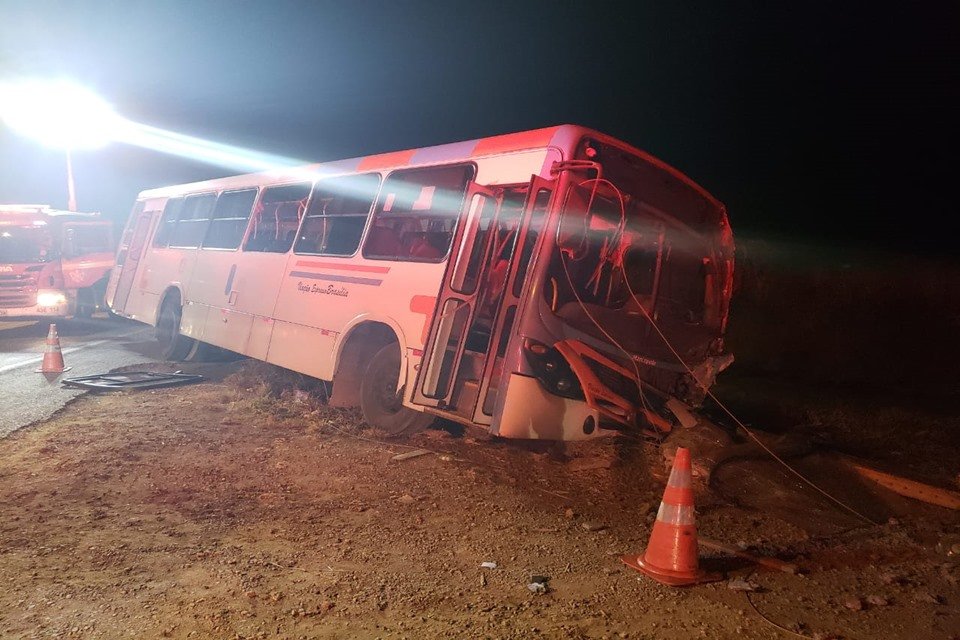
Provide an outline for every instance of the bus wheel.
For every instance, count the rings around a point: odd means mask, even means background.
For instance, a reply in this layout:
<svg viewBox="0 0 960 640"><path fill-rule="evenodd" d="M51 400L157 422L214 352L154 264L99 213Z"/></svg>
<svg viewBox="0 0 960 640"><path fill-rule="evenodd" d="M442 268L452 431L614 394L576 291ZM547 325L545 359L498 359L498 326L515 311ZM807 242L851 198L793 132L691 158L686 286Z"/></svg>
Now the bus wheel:
<svg viewBox="0 0 960 640"><path fill-rule="evenodd" d="M161 356L164 360L173 361L180 361L187 357L193 347L193 340L180 334L180 327L182 312L180 305L175 299L169 299L163 303L156 328L156 337L161 349Z"/></svg>
<svg viewBox="0 0 960 640"><path fill-rule="evenodd" d="M380 349L373 357L368 365L361 384L361 409L367 423L394 436L420 431L428 427L435 420L432 415L404 407L402 403L402 392L397 390L396 385L400 369L400 361L399 346L394 342Z"/></svg>

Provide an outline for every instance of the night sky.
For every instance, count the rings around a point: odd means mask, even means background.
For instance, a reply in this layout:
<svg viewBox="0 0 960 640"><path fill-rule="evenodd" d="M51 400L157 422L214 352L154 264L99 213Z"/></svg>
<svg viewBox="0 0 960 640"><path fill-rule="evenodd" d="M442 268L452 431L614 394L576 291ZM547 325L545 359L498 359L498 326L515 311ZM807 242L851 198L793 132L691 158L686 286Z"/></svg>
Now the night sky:
<svg viewBox="0 0 960 640"><path fill-rule="evenodd" d="M727 204L734 231L740 236L950 253L955 243L941 228L956 212L954 159L958 52L955 35L960 16L956 3L881 9L876 2L857 8L800 3L435 2L84 2L58 3L0 0L0 77L68 76L97 91L129 119L185 133L313 162L461 140L569 122L593 127L643 148L685 172ZM152 187L238 173L118 144L76 156L79 207L124 219L138 191ZM67 204L63 156L0 128L0 202L45 202L61 207Z"/></svg>

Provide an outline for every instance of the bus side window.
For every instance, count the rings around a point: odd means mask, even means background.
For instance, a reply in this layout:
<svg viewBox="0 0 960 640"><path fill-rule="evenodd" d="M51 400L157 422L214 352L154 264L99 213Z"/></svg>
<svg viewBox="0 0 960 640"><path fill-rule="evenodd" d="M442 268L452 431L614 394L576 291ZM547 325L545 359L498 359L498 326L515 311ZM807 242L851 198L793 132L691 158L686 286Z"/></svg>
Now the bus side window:
<svg viewBox="0 0 960 640"><path fill-rule="evenodd" d="M244 251L281 253L285 253L290 250L299 227L299 223L305 212L311 191L311 182L265 188L253 212L251 227L244 247Z"/></svg>
<svg viewBox="0 0 960 640"><path fill-rule="evenodd" d="M421 169L414 169L394 172L386 179L363 249L365 258L416 262L441 262L448 254L467 187L474 174L473 165L454 165Z"/></svg>
<svg viewBox="0 0 960 640"><path fill-rule="evenodd" d="M213 193L189 196L183 201L176 224L168 246L180 248L198 248L206 232L212 210L216 202L217 196Z"/></svg>
<svg viewBox="0 0 960 640"><path fill-rule="evenodd" d="M155 234L153 245L155 247L169 247L184 199L182 198L169 198L165 204L162 219Z"/></svg>
<svg viewBox="0 0 960 640"><path fill-rule="evenodd" d="M257 193L256 188L239 191L225 192L220 195L213 210L211 221L202 245L205 248L228 249L237 249L240 245L249 220Z"/></svg>
<svg viewBox="0 0 960 640"><path fill-rule="evenodd" d="M320 181L315 185L309 207L295 245L294 253L333 256L350 256L356 252L380 184L380 174L367 174L339 177Z"/></svg>

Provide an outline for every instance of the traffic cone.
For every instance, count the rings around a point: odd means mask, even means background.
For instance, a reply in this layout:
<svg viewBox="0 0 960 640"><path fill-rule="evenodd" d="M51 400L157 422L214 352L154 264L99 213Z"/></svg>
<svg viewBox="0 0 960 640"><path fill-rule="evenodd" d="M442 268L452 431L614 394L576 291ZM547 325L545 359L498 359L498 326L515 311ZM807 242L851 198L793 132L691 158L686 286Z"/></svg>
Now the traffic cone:
<svg viewBox="0 0 960 640"><path fill-rule="evenodd" d="M687 448L678 448L671 472L646 550L642 555L628 555L621 558L626 565L664 584L671 586L685 586L720 579L717 575L708 574L699 568L697 534L695 521L690 454Z"/></svg>
<svg viewBox="0 0 960 640"><path fill-rule="evenodd" d="M46 340L46 345L41 368L37 370L38 373L51 374L58 374L69 370L70 368L65 366L55 324L51 323Z"/></svg>

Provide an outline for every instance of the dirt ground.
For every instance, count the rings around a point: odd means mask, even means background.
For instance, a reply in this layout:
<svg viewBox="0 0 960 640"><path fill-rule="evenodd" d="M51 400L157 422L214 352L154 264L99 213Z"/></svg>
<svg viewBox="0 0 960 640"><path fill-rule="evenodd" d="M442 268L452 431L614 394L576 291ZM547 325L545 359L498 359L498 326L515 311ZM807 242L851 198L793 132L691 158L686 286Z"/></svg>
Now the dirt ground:
<svg viewBox="0 0 960 640"><path fill-rule="evenodd" d="M697 480L699 534L793 562L802 569L796 576L701 552L705 566L756 585L753 592L736 591L725 581L683 589L664 587L622 565L619 556L644 549L667 475L656 444L625 437L563 449L508 442L448 427L389 442L351 413L325 407L316 392L273 393L260 366L235 362L205 372L237 371L189 387L82 397L49 421L21 430L0 443L0 638L788 638L953 638L960 632L960 557L950 551L960 540L956 513L920 505L846 479L828 454L809 456L797 464L880 525L866 526L807 489L790 473L765 459L731 460L716 471L709 486ZM391 456L418 448L431 449L430 454L397 462ZM527 588L535 576L546 576L547 593Z"/></svg>

